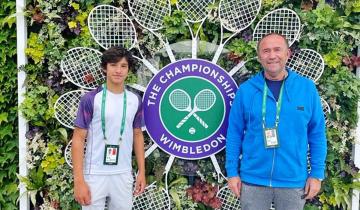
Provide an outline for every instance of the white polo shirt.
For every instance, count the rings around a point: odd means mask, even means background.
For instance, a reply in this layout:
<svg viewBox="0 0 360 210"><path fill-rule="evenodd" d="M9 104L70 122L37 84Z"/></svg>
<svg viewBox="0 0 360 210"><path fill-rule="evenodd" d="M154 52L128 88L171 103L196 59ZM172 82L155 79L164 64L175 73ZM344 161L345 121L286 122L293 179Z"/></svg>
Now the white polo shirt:
<svg viewBox="0 0 360 210"><path fill-rule="evenodd" d="M120 144L119 143L120 130L123 112L124 93L117 94L107 90L105 110L106 134L108 144L119 144L119 152L118 163L117 165L103 165L104 157L105 143L101 123L101 114L102 92L103 88L101 87L89 92L82 97L80 103L74 126L88 130L87 137L86 151L84 161L84 174L117 174L132 171L132 165L133 133L133 128L141 128L142 122L142 107L141 98L136 94L125 89L127 95L125 127Z"/></svg>

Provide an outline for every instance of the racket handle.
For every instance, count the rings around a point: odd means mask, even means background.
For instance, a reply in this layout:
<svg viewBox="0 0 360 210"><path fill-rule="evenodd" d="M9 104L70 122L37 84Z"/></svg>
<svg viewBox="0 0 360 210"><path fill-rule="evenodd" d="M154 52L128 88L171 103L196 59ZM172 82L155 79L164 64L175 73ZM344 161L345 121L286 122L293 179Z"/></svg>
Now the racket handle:
<svg viewBox="0 0 360 210"><path fill-rule="evenodd" d="M163 172L168 173L169 172L173 162L174 162L175 158L175 156L174 155L170 155L170 156L165 167L165 171Z"/></svg>
<svg viewBox="0 0 360 210"><path fill-rule="evenodd" d="M166 42L168 41L164 42L165 49L168 55L171 62L175 62L176 60L172 50L168 42Z"/></svg>
<svg viewBox="0 0 360 210"><path fill-rule="evenodd" d="M148 60L144 59L142 59L142 61L147 68L155 75L159 72L158 71Z"/></svg>
<svg viewBox="0 0 360 210"><path fill-rule="evenodd" d="M153 144L151 147L146 150L145 154L145 158L146 158L157 148L157 144Z"/></svg>
<svg viewBox="0 0 360 210"><path fill-rule="evenodd" d="M198 42L197 37L194 37L192 40L192 59L196 59L197 57L197 40Z"/></svg>
<svg viewBox="0 0 360 210"><path fill-rule="evenodd" d="M129 84L129 86L144 93L146 90L146 88L141 85L133 83L134 84Z"/></svg>
<svg viewBox="0 0 360 210"><path fill-rule="evenodd" d="M133 57L141 61L155 76L158 72L158 70L147 60L143 58L139 58L138 56L134 56L133 54Z"/></svg>
<svg viewBox="0 0 360 210"><path fill-rule="evenodd" d="M221 171L220 167L216 158L215 155L211 155L210 157L214 167L218 175L218 179L220 179L219 175L220 175L224 178L226 179L226 178Z"/></svg>
<svg viewBox="0 0 360 210"><path fill-rule="evenodd" d="M196 112L192 111L186 116L177 124L176 128L178 128L182 127L182 125Z"/></svg>
<svg viewBox="0 0 360 210"><path fill-rule="evenodd" d="M212 63L216 64L220 56L224 46L224 44L220 44L218 47L216 52L212 60Z"/></svg>
<svg viewBox="0 0 360 210"><path fill-rule="evenodd" d="M196 119L204 128L208 128L208 124L207 126L206 122L204 122L195 112L193 115Z"/></svg>
<svg viewBox="0 0 360 210"><path fill-rule="evenodd" d="M246 62L244 61L242 61L239 63L229 71L229 75L232 76L240 69L244 66Z"/></svg>
<svg viewBox="0 0 360 210"><path fill-rule="evenodd" d="M174 155L170 155L170 156L165 167L165 172L164 170L165 176L165 188L167 192L168 190L168 172L169 172L172 165L174 161L175 157Z"/></svg>

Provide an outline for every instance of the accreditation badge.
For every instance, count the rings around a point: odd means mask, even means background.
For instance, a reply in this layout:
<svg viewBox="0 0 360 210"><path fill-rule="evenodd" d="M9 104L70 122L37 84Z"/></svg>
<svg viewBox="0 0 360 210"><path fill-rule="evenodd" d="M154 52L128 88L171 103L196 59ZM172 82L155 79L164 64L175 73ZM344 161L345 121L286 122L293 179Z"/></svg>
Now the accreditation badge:
<svg viewBox="0 0 360 210"><path fill-rule="evenodd" d="M104 157L104 161L103 164L106 165L117 165L118 161L119 147L119 145L114 145L106 144L105 147Z"/></svg>
<svg viewBox="0 0 360 210"><path fill-rule="evenodd" d="M266 148L272 148L279 147L279 144L278 131L276 127L274 128L264 128L264 143Z"/></svg>

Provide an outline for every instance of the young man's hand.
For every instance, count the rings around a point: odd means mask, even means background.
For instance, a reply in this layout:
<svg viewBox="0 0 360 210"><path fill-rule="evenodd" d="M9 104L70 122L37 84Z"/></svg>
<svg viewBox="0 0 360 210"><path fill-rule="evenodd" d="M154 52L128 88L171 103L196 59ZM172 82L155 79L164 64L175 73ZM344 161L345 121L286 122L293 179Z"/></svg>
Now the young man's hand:
<svg viewBox="0 0 360 210"><path fill-rule="evenodd" d="M146 180L145 175L144 173L139 173L136 179L135 190L134 195L138 195L144 192L146 184Z"/></svg>
<svg viewBox="0 0 360 210"><path fill-rule="evenodd" d="M84 181L79 181L74 183L74 195L75 199L80 205L85 206L90 205L91 203L91 195L90 190L86 182Z"/></svg>

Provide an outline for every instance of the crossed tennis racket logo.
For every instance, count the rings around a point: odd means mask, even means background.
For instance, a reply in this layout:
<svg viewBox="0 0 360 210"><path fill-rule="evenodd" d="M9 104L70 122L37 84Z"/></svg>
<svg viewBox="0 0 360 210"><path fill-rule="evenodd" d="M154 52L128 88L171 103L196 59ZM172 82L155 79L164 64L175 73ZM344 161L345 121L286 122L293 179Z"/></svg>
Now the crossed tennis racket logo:
<svg viewBox="0 0 360 210"><path fill-rule="evenodd" d="M191 116L194 116L197 121L205 128L208 128L208 124L195 113L200 111L202 112L210 110L212 108L216 101L216 97L214 92L209 89L204 89L197 93L193 101L194 105L192 109L191 103L192 105L191 98L188 93L181 89L175 89L170 93L169 98L169 100L172 107L178 111L185 111L189 113L177 124L176 128L178 128L182 127L184 123L186 123Z"/></svg>

